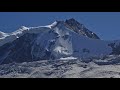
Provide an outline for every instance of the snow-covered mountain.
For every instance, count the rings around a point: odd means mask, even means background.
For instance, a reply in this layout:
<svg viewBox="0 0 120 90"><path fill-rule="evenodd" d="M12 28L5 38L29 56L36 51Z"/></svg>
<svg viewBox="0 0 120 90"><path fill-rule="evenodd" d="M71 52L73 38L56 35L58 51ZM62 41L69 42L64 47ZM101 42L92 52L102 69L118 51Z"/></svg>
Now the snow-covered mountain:
<svg viewBox="0 0 120 90"><path fill-rule="evenodd" d="M50 25L35 27L28 27L22 26L21 28L16 31L9 34L3 38L2 33L0 40L0 62L1 64L15 62L28 62L41 60L45 59L44 60L58 59L68 57L82 58L101 57L111 54L120 54L120 49L118 49L120 45L119 44L120 41L108 41L100 40L100 38L94 33L88 30L86 27L75 20L73 19L68 19L70 20L62 21L56 21Z"/></svg>

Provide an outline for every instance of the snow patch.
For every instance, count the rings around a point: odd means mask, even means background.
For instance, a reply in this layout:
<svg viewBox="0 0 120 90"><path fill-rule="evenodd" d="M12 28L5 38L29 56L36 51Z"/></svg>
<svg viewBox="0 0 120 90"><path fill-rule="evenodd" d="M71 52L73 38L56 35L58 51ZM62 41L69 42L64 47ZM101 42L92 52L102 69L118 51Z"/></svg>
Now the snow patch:
<svg viewBox="0 0 120 90"><path fill-rule="evenodd" d="M60 58L60 60L73 60L78 58L76 57L71 57L73 56L70 57Z"/></svg>

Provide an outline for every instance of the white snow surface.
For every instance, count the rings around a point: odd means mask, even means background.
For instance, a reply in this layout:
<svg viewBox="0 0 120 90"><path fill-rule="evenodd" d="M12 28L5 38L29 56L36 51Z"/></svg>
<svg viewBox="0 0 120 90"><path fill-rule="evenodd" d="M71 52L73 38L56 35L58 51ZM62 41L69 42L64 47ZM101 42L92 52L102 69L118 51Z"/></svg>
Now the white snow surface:
<svg viewBox="0 0 120 90"><path fill-rule="evenodd" d="M71 57L60 58L60 60L72 60L73 59L74 60L78 58L76 58L71 56Z"/></svg>

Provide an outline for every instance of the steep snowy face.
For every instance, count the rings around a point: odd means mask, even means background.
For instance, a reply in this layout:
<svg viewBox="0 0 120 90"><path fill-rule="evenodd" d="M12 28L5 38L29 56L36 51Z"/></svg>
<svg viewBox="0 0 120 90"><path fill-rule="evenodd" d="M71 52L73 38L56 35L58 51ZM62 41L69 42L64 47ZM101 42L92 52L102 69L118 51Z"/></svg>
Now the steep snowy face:
<svg viewBox="0 0 120 90"><path fill-rule="evenodd" d="M62 21L60 21L55 24L57 25L53 24L56 26L51 26L53 27L49 30L42 33L40 33L35 42L32 48L32 57L35 59L41 59L39 58L44 57L44 59L48 58L49 59L54 59L62 57L64 57L72 55L72 45L70 36L68 30L67 32L64 26L64 22Z"/></svg>
<svg viewBox="0 0 120 90"><path fill-rule="evenodd" d="M26 33L12 42L7 43L4 45L0 47L0 62L1 64L6 63L15 62L19 62L32 61L48 59L59 59L59 58L71 56L73 53L72 42L70 33L71 31L65 28L67 27L64 26L64 22L61 22L61 21L56 24L56 27L50 28L46 27L38 27L32 28Z"/></svg>
<svg viewBox="0 0 120 90"><path fill-rule="evenodd" d="M67 27L72 30L81 35L85 36L89 38L98 39L100 39L96 34L89 30L82 24L79 23L79 22L72 18L73 19L66 20L65 22Z"/></svg>
<svg viewBox="0 0 120 90"><path fill-rule="evenodd" d="M67 27L66 28L66 23L63 21L57 21L55 24L49 25L50 27L43 30L41 30L43 27L39 27L39 32L40 30L43 32L41 33L39 33L37 37L34 41L33 46L32 44L31 50L32 60L50 59L58 59L64 57L69 57L71 56L80 58L83 57L92 57L90 56L96 57L104 55L109 55L112 50L111 47L108 46L109 42L103 41L98 39L94 39L88 38L82 35L80 35L75 32ZM54 25L53 27L51 26ZM45 27L47 27L46 25ZM35 28L34 29L35 31Z"/></svg>

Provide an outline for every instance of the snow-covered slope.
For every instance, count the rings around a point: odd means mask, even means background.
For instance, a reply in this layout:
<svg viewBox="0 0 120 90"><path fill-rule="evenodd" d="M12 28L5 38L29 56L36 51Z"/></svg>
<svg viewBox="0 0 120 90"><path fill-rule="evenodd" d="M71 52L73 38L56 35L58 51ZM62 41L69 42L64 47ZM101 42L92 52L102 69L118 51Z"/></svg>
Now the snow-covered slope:
<svg viewBox="0 0 120 90"><path fill-rule="evenodd" d="M1 46L7 43L11 42L15 40L21 36L28 30L30 29L24 26L22 26L22 27L14 32L7 34L9 33L0 32L1 35L0 36L3 36L1 37L0 38L0 46Z"/></svg>
<svg viewBox="0 0 120 90"><path fill-rule="evenodd" d="M41 60L46 59L57 59L69 57L82 58L83 61L85 59L83 58L103 57L103 56L111 54L112 53L113 55L116 49L115 46L111 46L112 43L114 43L114 41L105 41L101 40L98 38L92 38L95 36L91 33L90 32L86 38L86 36L75 31L77 29L72 29L67 26L65 21L55 21L53 24L45 26L33 27L28 27L30 28L23 26L21 28L14 32L10 34L6 37L5 38L0 40L0 46L1 44L0 51L0 62L1 64L5 63L18 62L25 62ZM67 23L71 23L71 19L67 21ZM119 41L116 41L115 44L118 43L119 46ZM117 51L117 54L119 54L119 51ZM83 30L84 34L85 33L84 31L86 30ZM86 31L89 32L89 30ZM90 38L89 36L90 34Z"/></svg>

